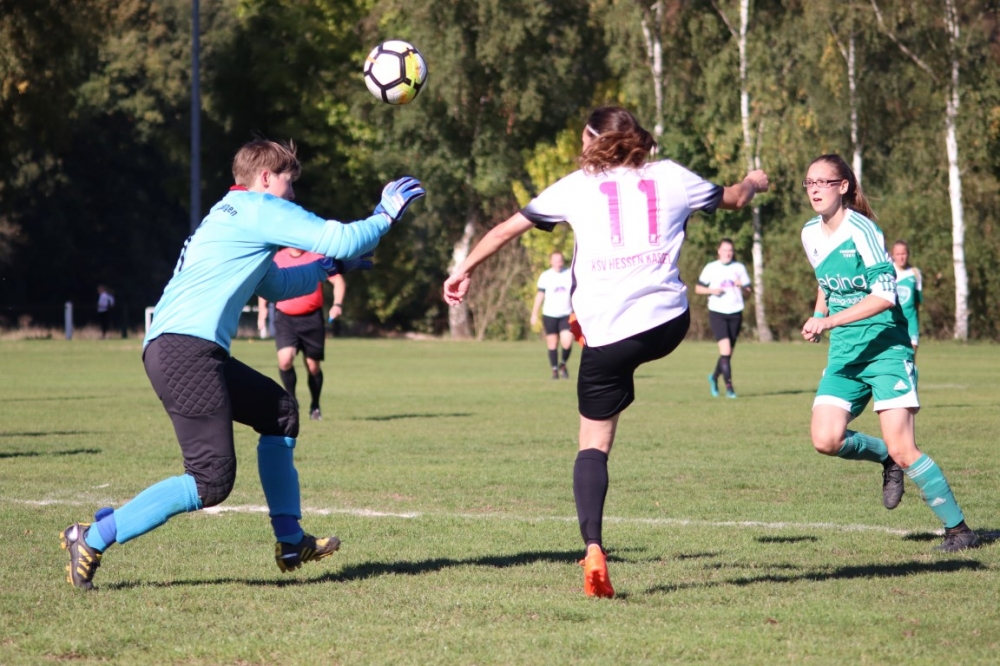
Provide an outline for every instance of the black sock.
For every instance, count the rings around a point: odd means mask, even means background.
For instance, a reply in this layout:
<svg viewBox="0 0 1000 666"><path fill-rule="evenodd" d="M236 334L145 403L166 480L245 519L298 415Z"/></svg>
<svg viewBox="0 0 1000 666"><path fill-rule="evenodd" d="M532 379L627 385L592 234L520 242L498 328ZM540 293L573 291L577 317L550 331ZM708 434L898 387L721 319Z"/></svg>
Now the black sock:
<svg viewBox="0 0 1000 666"><path fill-rule="evenodd" d="M323 374L321 369L316 375L310 374L309 373L307 381L311 397L311 402L310 411L317 409L319 409L319 400L323 382Z"/></svg>
<svg viewBox="0 0 1000 666"><path fill-rule="evenodd" d="M563 348L561 356L562 358L562 363L565 365L569 358L572 350L572 346L567 348Z"/></svg>
<svg viewBox="0 0 1000 666"><path fill-rule="evenodd" d="M717 361L716 365L714 368L711 376L714 381L721 373L720 365L721 357Z"/></svg>
<svg viewBox="0 0 1000 666"><path fill-rule="evenodd" d="M556 348L548 351L548 356L551 368L557 368L557 361L558 357Z"/></svg>
<svg viewBox="0 0 1000 666"><path fill-rule="evenodd" d="M732 384L730 356L719 356L719 368L727 387L731 388Z"/></svg>
<svg viewBox="0 0 1000 666"><path fill-rule="evenodd" d="M579 452L574 465L573 480L573 488L581 534L586 546L592 543L602 545L602 521L604 504L609 484L607 465L608 455L598 449L587 449Z"/></svg>
<svg viewBox="0 0 1000 666"><path fill-rule="evenodd" d="M286 391L292 396L294 397L296 388L297 379L294 367L288 370L279 370L279 374Z"/></svg>

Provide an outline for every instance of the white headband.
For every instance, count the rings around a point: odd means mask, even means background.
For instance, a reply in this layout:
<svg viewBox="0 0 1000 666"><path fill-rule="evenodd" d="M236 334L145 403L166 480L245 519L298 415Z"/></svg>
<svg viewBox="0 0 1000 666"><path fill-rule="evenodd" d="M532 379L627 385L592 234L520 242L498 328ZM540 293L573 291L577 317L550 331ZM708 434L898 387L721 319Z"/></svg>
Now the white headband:
<svg viewBox="0 0 1000 666"><path fill-rule="evenodd" d="M585 129L591 134L595 137L600 137L600 134L593 128L588 124Z"/></svg>

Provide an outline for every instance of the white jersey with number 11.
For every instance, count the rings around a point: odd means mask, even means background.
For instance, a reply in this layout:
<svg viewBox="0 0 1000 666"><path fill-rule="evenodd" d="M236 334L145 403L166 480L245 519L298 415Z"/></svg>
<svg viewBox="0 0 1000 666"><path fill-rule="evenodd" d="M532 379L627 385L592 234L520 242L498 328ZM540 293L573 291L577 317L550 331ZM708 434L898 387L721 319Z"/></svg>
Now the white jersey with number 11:
<svg viewBox="0 0 1000 666"><path fill-rule="evenodd" d="M688 218L696 211L714 212L722 200L723 188L704 179L674 162L665 160L637 169L619 167L597 175L578 170L550 186L524 208L522 214L542 229L551 230L556 223L569 223L573 229L576 244L572 266L575 286L572 297L573 307L589 346L600 346L613 343L663 324L681 315L688 307L686 286L680 281L678 263Z"/></svg>

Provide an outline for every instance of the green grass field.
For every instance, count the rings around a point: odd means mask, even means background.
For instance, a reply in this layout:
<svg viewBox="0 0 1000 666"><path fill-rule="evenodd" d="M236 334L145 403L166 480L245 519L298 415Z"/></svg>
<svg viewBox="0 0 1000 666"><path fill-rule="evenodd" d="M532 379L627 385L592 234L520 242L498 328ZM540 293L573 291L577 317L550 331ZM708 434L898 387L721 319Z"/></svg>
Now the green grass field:
<svg viewBox="0 0 1000 666"><path fill-rule="evenodd" d="M739 400L709 398L705 378L717 355L712 343L687 342L670 358L639 369L636 402L623 416L613 456L604 534L616 599L599 601L582 595L581 548L571 488L577 424L575 382L549 380L543 343L456 343L349 339L330 341L321 422L304 421L296 453L303 494L304 528L316 534L337 534L345 545L331 558L282 575L273 562L273 541L257 476L254 432L236 426L240 473L223 511L177 516L157 531L107 551L90 594L67 585L58 531L105 505L119 506L150 484L183 471L173 431L143 372L138 340L0 342L0 627L0 664L232 664L995 664L1000 646L1000 543L955 556L934 552L941 527L910 481L901 506L891 513L881 508L880 466L827 458L814 453L808 439L809 411L826 346L740 344L733 360ZM997 432L1000 428L1000 346L927 343L920 350L922 412L918 418L918 444L942 466L972 526L992 542L999 529ZM235 356L277 378L271 342L238 341ZM867 412L857 428L877 433L877 419ZM299 361L299 398L307 391Z"/></svg>

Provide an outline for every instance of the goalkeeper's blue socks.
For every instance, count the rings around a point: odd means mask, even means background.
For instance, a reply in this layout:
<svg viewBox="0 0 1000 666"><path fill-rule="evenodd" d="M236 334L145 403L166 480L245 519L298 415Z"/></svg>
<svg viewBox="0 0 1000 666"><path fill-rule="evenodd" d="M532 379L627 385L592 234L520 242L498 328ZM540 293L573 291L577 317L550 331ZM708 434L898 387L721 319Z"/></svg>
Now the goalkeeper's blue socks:
<svg viewBox="0 0 1000 666"><path fill-rule="evenodd" d="M261 483L269 509L273 529L277 541L292 544L298 544L305 535L298 523L301 517L299 482L297 471L294 466L293 455L296 442L295 438L269 435L262 435L258 445L258 467Z"/></svg>
<svg viewBox="0 0 1000 666"><path fill-rule="evenodd" d="M148 532L165 523L169 518L180 513L195 511L202 508L202 503L198 495L196 482L192 476L185 474L180 476L168 478L149 487L119 509L113 511L101 510L95 517L97 522L87 531L85 539L87 545L99 551L103 551L114 542L123 543Z"/></svg>
<svg viewBox="0 0 1000 666"><path fill-rule="evenodd" d="M928 455L924 454L904 471L919 488L926 503L941 521L945 528L951 528L961 524L964 520L964 516L954 497L949 485L938 465Z"/></svg>
<svg viewBox="0 0 1000 666"><path fill-rule="evenodd" d="M888 457L888 452L885 442L881 439L850 430L846 430L844 443L836 456L849 460L859 460L883 463Z"/></svg>

